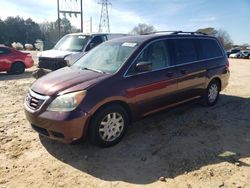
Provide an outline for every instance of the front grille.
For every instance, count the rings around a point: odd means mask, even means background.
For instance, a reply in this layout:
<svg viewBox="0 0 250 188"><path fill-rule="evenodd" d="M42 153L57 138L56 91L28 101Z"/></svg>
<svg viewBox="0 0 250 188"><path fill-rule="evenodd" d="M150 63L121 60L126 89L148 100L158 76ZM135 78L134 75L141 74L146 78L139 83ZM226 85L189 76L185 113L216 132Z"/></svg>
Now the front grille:
<svg viewBox="0 0 250 188"><path fill-rule="evenodd" d="M67 62L62 58L51 58L43 57L39 57L38 69L39 68L49 69L52 70L56 70L63 67L67 66Z"/></svg>
<svg viewBox="0 0 250 188"><path fill-rule="evenodd" d="M40 109L40 108L46 100L49 97L41 95L34 92L30 90L29 91L25 98L25 105L30 109L35 111L36 110Z"/></svg>
<svg viewBox="0 0 250 188"><path fill-rule="evenodd" d="M32 95L28 94L27 97L26 101L28 105L32 110L36 110L40 108L44 101L45 100L41 100L31 96Z"/></svg>
<svg viewBox="0 0 250 188"><path fill-rule="evenodd" d="M49 134L47 130L43 128L36 126L32 124L33 125L31 125L34 130L40 134L45 136L49 136Z"/></svg>

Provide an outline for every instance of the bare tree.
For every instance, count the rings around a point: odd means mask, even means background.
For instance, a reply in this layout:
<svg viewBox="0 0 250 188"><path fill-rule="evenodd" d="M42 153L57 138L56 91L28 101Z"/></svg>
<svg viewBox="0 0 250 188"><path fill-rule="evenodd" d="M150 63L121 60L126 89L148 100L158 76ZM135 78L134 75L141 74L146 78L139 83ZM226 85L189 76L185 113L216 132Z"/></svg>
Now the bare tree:
<svg viewBox="0 0 250 188"><path fill-rule="evenodd" d="M248 50L250 48L250 44L246 43L245 43L241 45L240 44L240 48L243 50Z"/></svg>
<svg viewBox="0 0 250 188"><path fill-rule="evenodd" d="M211 36L216 36L217 32L217 30L215 28L209 27L207 28L198 29L197 32L201 32Z"/></svg>
<svg viewBox="0 0 250 188"><path fill-rule="evenodd" d="M140 35L156 31L154 27L155 26L145 24L143 23L139 23L138 25L133 28L130 32L132 34L140 34Z"/></svg>
<svg viewBox="0 0 250 188"><path fill-rule="evenodd" d="M232 48L233 44L233 42L229 34L224 30L220 29L219 31L218 29L216 36L220 42L224 47L227 51L228 50Z"/></svg>
<svg viewBox="0 0 250 188"><path fill-rule="evenodd" d="M226 50L231 49L233 46L233 42L230 36L227 31L226 31L222 29L216 30L215 28L209 27L208 28L198 29L197 32L202 32L207 34L213 36L217 37L220 42Z"/></svg>

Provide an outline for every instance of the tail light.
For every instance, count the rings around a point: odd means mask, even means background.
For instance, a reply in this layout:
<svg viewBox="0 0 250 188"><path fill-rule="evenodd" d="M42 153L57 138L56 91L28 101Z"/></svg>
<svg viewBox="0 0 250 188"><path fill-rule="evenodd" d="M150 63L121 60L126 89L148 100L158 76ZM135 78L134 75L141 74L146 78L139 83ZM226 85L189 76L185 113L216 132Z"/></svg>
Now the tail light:
<svg viewBox="0 0 250 188"><path fill-rule="evenodd" d="M228 60L227 59L226 67L228 70L230 65Z"/></svg>

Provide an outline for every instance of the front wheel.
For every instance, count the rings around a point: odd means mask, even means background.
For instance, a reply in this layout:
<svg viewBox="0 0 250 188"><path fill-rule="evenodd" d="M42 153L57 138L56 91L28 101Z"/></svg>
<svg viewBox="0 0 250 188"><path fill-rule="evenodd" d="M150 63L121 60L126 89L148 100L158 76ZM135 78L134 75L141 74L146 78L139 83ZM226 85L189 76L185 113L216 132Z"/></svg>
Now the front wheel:
<svg viewBox="0 0 250 188"><path fill-rule="evenodd" d="M25 69L25 67L23 63L21 62L17 62L15 63L11 66L11 70L7 72L10 74L20 74L24 73Z"/></svg>
<svg viewBox="0 0 250 188"><path fill-rule="evenodd" d="M204 94L202 103L207 106L214 106L217 102L219 97L220 87L220 83L216 80L212 80L209 84L206 90L206 93Z"/></svg>
<svg viewBox="0 0 250 188"><path fill-rule="evenodd" d="M129 119L127 113L125 109L118 105L111 105L103 108L96 113L93 118L90 125L90 131L89 131L91 142L98 146L105 147L113 146L114 145L118 143L124 136L128 126Z"/></svg>

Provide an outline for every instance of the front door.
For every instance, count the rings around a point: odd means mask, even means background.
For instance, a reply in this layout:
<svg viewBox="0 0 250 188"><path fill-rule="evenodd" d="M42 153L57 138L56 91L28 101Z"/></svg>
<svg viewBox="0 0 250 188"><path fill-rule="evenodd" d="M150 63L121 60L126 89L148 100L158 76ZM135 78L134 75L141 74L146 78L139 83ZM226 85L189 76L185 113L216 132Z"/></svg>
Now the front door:
<svg viewBox="0 0 250 188"><path fill-rule="evenodd" d="M151 44L143 50L132 66L128 71L128 75L134 82L134 88L130 92L136 94L136 106L137 110L142 117L150 113L160 109L173 102L172 98L177 89L177 84L176 71L175 67L171 67L171 60L168 49L167 41L161 40L163 41L158 41ZM147 62L151 63L152 69L153 70L141 72L136 70L136 65L141 62Z"/></svg>

